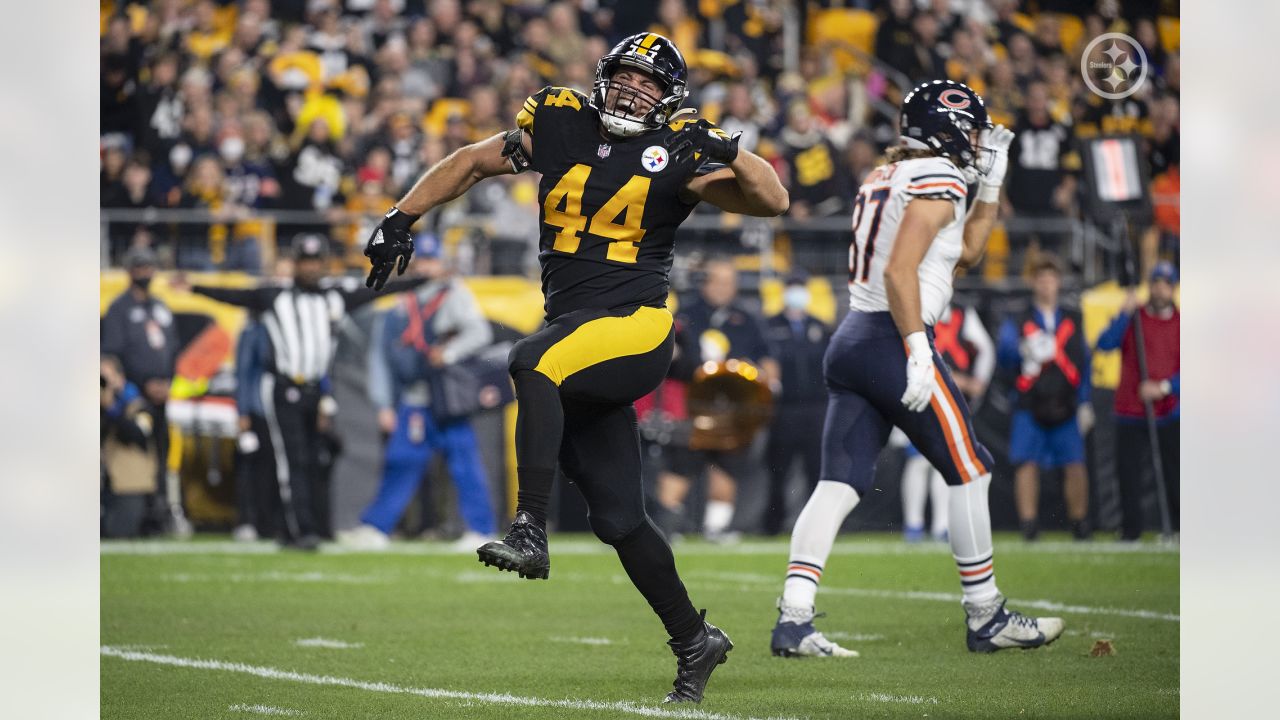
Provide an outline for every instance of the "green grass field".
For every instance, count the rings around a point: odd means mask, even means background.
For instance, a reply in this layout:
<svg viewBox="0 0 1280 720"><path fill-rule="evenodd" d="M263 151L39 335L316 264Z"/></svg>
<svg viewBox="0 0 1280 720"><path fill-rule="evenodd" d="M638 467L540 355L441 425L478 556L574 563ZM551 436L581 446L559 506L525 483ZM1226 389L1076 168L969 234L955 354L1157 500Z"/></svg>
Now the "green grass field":
<svg viewBox="0 0 1280 720"><path fill-rule="evenodd" d="M1176 550L1151 545L1075 544L1054 537L1030 547L1007 535L996 539L996 578L1013 606L1038 614L1058 614L1066 619L1066 634L1049 648L981 656L967 653L954 566L944 545L905 546L894 536L859 536L836 545L818 599L822 630L862 656L843 660L786 660L770 657L768 643L787 555L785 542L750 541L727 549L690 541L677 546L677 562L695 603L731 636L737 646L713 677L704 703L688 710L659 705L676 667L660 624L626 579L612 552L585 536L553 536L551 581L525 581L426 543L406 543L385 554L301 554L213 541L104 544L101 562L101 705L103 718L242 718L259 716L321 718L865 718L1101 718L1177 717L1179 702L1179 557ZM1099 637L1114 640L1115 656L1090 658L1090 649Z"/></svg>

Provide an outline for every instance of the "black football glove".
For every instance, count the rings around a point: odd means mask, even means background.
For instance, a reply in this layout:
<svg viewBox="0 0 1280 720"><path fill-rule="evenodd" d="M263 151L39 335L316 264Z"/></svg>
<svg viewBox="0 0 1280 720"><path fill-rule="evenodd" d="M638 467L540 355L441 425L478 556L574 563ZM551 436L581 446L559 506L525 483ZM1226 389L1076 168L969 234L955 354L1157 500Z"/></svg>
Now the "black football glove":
<svg viewBox="0 0 1280 720"><path fill-rule="evenodd" d="M366 286L380 291L395 268L398 276L405 271L413 254L414 244L409 229L420 216L407 214L393 207L375 229L368 240L364 253L371 260L371 269L366 282Z"/></svg>
<svg viewBox="0 0 1280 720"><path fill-rule="evenodd" d="M664 142L668 150L671 161L682 164L692 159L695 153L700 153L703 159L709 159L729 165L738 155L738 144L740 133L730 137L725 137L706 126L700 124L688 123L680 130L669 135Z"/></svg>

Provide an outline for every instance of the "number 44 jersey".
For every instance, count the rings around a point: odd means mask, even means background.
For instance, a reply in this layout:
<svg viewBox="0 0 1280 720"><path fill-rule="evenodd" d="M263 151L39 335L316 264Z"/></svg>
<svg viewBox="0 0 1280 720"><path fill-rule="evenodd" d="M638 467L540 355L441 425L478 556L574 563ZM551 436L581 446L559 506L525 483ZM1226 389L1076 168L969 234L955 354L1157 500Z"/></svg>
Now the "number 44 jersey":
<svg viewBox="0 0 1280 720"><path fill-rule="evenodd" d="M581 308L611 309L642 306L666 307L675 231L697 204L697 198L682 190L691 178L724 166L697 157L679 166L671 160L664 140L688 123L696 123L713 133L724 133L706 120L680 120L631 138L608 137L601 132L598 116L583 94L568 88L547 87L527 99L517 117L517 125L532 137L532 168L542 175L539 187L541 209L540 260L547 321Z"/></svg>
<svg viewBox="0 0 1280 720"><path fill-rule="evenodd" d="M963 233L968 189L961 173L949 159L938 157L905 160L880 166L868 175L855 198L853 216L854 237L849 256L850 310L865 312L889 311L884 274L908 204L916 198L940 199L952 202L954 210L953 218L934 238L919 268L923 323L933 326L948 306L952 295L954 270L963 250Z"/></svg>

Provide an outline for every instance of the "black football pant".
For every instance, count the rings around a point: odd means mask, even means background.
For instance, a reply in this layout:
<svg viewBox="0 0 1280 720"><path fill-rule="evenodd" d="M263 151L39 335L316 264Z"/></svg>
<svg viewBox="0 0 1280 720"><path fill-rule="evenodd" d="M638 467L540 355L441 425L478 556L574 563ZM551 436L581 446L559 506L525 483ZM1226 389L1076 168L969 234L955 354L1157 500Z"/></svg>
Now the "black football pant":
<svg viewBox="0 0 1280 720"><path fill-rule="evenodd" d="M762 519L762 531L769 536L778 534L787 514L787 487L790 468L796 456L800 458L807 485L806 498L820 480L823 425L826 413L826 400L811 402L782 403L776 406L776 414L772 423L766 454L769 476L769 488L768 503Z"/></svg>
<svg viewBox="0 0 1280 720"><path fill-rule="evenodd" d="M634 401L655 389L665 376L673 354L672 317L666 309L642 307L623 311L585 310L567 314L520 342L512 350L509 367L516 386L518 409L516 447L520 489L519 508L545 521L545 508L557 459L566 478L579 489L587 503L591 528L600 540L614 547L628 576L660 618L671 637L685 641L701 632L702 623L676 570L672 550L646 514L643 498L640 443Z"/></svg>
<svg viewBox="0 0 1280 720"><path fill-rule="evenodd" d="M279 524L276 509L279 503L275 470L275 460L267 422L263 414L250 414L250 431L257 436L259 445L253 453L236 452L236 490L237 524L253 526L261 537L275 536Z"/></svg>
<svg viewBox="0 0 1280 720"><path fill-rule="evenodd" d="M1117 479L1121 498L1122 521L1121 536L1126 539L1137 539L1142 535L1145 523L1144 499L1148 492L1158 492L1155 482L1149 430L1145 421L1118 420L1116 424L1115 449ZM1175 532L1179 529L1180 471L1179 459L1180 431L1178 420L1169 420L1157 426L1157 434L1172 528Z"/></svg>
<svg viewBox="0 0 1280 720"><path fill-rule="evenodd" d="M318 384L296 384L286 377L272 373L264 373L261 386L264 414L275 464L275 471L283 518L284 539L291 540L317 534L319 528L314 515L314 483L319 471L320 435L318 428L318 408L321 392Z"/></svg>

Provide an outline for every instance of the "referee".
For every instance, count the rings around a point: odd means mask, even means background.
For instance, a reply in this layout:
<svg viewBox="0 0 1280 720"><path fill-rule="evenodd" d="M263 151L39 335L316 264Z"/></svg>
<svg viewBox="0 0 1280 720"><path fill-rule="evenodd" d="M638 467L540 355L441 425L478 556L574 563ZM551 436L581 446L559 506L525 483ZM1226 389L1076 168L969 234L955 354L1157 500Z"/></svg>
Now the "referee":
<svg viewBox="0 0 1280 720"><path fill-rule="evenodd" d="M347 314L378 297L378 293L362 287L322 286L327 260L326 240L317 234L296 235L292 243L295 260L293 284L242 289L196 286L189 289L215 300L261 313L261 322L267 332L269 348L266 369L261 378L260 393L274 459L283 517L283 544L301 549L315 549L319 543L319 530L325 523L315 516L313 490L317 482L322 428L329 424L337 406L328 390L328 371L337 346L336 326ZM387 290L395 292L421 284L421 279L388 283Z"/></svg>

